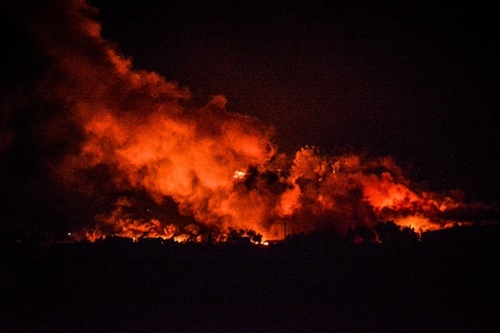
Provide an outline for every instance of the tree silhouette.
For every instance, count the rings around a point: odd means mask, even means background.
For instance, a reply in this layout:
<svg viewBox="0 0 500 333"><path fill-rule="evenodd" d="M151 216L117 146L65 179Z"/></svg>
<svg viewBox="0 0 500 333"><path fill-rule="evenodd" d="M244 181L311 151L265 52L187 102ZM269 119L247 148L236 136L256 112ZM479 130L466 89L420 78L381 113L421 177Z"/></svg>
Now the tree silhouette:
<svg viewBox="0 0 500 333"><path fill-rule="evenodd" d="M382 243L391 244L413 244L419 240L419 235L415 232L414 228L406 226L402 227L398 225L393 221L388 221L386 222L379 222L375 228L376 233L377 232L379 239Z"/></svg>

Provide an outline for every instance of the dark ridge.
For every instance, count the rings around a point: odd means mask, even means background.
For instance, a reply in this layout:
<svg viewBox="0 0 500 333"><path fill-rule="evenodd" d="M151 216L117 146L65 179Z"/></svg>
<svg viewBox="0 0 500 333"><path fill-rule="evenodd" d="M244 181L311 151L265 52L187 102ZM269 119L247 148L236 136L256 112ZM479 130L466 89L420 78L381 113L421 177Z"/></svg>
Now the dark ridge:
<svg viewBox="0 0 500 333"><path fill-rule="evenodd" d="M500 327L500 322L497 314L500 276L498 268L500 227L491 226L461 227L423 234L420 241L406 243L398 242L354 244L345 238L332 235L289 235L286 240L261 247L248 242L192 244L183 244L157 239L141 239L137 242L127 238L111 237L99 242L56 243L36 245L3 241L1 250L0 327L1 332L317 332L496 332Z"/></svg>

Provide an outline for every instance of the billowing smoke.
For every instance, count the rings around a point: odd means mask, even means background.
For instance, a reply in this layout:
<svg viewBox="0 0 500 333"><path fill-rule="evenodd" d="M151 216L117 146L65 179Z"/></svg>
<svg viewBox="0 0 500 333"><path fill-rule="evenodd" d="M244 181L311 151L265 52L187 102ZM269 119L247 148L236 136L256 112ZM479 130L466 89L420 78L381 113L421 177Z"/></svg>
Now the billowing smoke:
<svg viewBox="0 0 500 333"><path fill-rule="evenodd" d="M458 194L446 196L414 190L399 166L390 157L374 158L351 154L334 157L322 155L318 148L306 146L291 156L280 153L272 141L274 130L251 117L228 111L224 96L213 96L201 107L194 101L189 90L167 80L159 74L135 68L131 59L121 54L116 46L102 37L100 24L94 19L97 11L82 0L68 1L26 1L6 3L7 14L23 20L18 32L27 38L27 47L19 52L32 54L31 60L22 64L35 69L18 76L10 73L15 85L3 87L7 98L1 103L6 135L0 142L1 162L13 169L20 156L29 155L23 169L36 168L19 192L31 191L23 200L48 196L42 203L58 200L69 221L68 228L81 228L80 233L90 239L111 234L133 237L159 237L183 240L199 238L204 233L225 233L236 230L271 238L282 237L284 222L290 232L299 233L326 229L341 233L359 226L373 228L378 222L390 220L422 230L445 227L455 222L453 210L468 210ZM91 215L91 221L76 223L77 217ZM11 187L25 174L17 172ZM8 179L9 172L1 176Z"/></svg>

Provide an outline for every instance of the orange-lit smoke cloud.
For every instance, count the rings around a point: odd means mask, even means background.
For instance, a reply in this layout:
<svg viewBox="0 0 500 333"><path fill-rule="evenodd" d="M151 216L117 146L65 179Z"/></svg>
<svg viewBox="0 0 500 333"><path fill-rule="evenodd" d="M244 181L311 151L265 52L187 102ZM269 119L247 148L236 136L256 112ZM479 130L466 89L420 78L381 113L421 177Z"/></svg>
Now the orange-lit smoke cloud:
<svg viewBox="0 0 500 333"><path fill-rule="evenodd" d="M409 226L418 231L428 231L452 225L455 221L443 218L443 212L454 210L465 205L451 196L412 190L410 181L406 179L402 170L390 157L370 158L352 154L334 157L323 156L313 147L305 147L296 153L288 181L292 186L282 195L278 211L280 215L291 220L294 227L301 231L311 231L318 228L335 229L344 233L349 228L360 226L374 227L378 222L392 220L402 226Z"/></svg>
<svg viewBox="0 0 500 333"><path fill-rule="evenodd" d="M84 138L75 154L68 155L58 167L58 175L68 183L79 183L90 196L96 195L94 184L85 184L85 180L80 179L81 171L107 167L112 170L113 183L119 189L144 189L159 203L167 197L173 198L179 205L181 213L194 216L199 222L219 227L234 226L247 229L264 220L268 210L261 198L251 193L242 194L234 190L233 174L238 170L245 170L251 165L263 166L273 155L274 149L270 142L272 130L251 117L229 112L225 109L226 99L222 96L213 96L204 107L194 107L188 90L166 80L156 73L134 69L131 60L118 53L112 44L101 37L99 24L92 18L96 11L81 1L53 3L53 8L45 8L40 16L44 21L36 21L35 35L40 46L50 59L52 68L40 85L40 93L48 99L56 100L68 108L66 116L78 124Z"/></svg>
<svg viewBox="0 0 500 333"><path fill-rule="evenodd" d="M314 147L305 147L289 158L278 152L272 141L273 130L251 117L227 111L224 96L213 96L204 107L195 106L189 91L155 73L134 68L132 60L120 54L114 45L101 36L101 26L94 18L97 11L82 0L50 2L50 6L38 5L32 28L37 44L49 61L49 67L36 92L42 99L58 103L66 112L44 128L44 136L58 136L58 120L70 121L77 126L80 138L54 169L63 183L75 185L92 200L107 183L119 191L145 191L159 206L164 200L172 199L177 203L180 214L192 216L199 225L222 232L232 229L254 230L268 238L282 237L283 222L287 223L290 232L307 232L324 229L344 233L350 227L362 226L374 227L378 221L392 220L402 225L409 225L419 230L437 229L453 222L442 217L442 212L464 206L458 200L429 193L414 191L400 168L389 158L368 159L355 155L335 157L323 156ZM184 233L197 234L169 221L168 217L140 219L124 214L123 208L132 205L131 201L109 202L113 213L96 215L96 231L130 237L142 236L171 238Z"/></svg>

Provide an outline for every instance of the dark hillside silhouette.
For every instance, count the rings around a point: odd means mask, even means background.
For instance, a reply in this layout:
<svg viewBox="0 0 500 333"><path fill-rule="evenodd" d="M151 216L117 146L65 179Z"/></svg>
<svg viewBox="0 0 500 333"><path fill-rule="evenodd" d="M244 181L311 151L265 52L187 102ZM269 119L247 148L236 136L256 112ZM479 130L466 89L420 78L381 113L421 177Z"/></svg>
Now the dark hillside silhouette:
<svg viewBox="0 0 500 333"><path fill-rule="evenodd" d="M412 233L388 222L377 226L381 242L355 244L345 238L327 234L289 235L285 241L267 246L250 244L230 243L181 244L155 239L141 239L137 242L124 238L113 237L94 243L53 243L45 246L19 243L4 243L1 257L0 326L2 332L235 332L473 332L496 332L499 328L498 308L500 275L498 268L499 226L461 227L425 234L416 242Z"/></svg>

